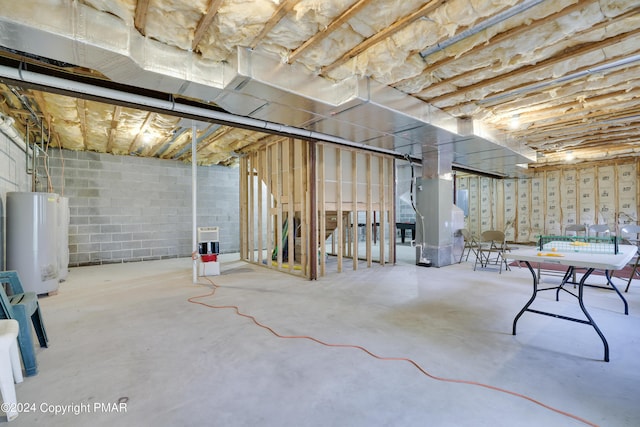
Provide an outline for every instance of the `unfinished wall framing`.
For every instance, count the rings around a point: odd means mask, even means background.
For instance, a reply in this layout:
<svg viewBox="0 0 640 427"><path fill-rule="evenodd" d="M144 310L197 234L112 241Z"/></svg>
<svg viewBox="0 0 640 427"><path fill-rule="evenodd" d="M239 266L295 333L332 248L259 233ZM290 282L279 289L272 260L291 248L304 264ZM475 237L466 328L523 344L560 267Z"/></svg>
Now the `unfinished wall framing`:
<svg viewBox="0 0 640 427"><path fill-rule="evenodd" d="M388 156L324 143L311 143L290 138L274 138L269 143L256 147L240 160L241 256L244 260L313 279L332 271L341 272L347 268L356 270L363 261L368 268L375 262L382 264L395 261L394 159Z"/></svg>
<svg viewBox="0 0 640 427"><path fill-rule="evenodd" d="M640 208L640 187L638 183L639 159L627 160L595 162L585 166L576 165L536 168L528 178L498 180L479 176L463 176L457 178L457 187L469 191L469 214L465 219L465 226L475 235L490 229L504 230L508 241L520 243L532 243L541 234L562 234L569 224L608 224L612 231L618 231L624 224L638 224Z"/></svg>

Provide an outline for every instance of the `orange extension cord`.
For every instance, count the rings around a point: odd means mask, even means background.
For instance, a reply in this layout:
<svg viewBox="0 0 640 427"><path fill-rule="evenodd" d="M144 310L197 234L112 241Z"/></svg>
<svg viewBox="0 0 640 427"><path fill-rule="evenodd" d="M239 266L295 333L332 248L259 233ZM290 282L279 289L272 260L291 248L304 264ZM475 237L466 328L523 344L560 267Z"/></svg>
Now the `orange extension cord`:
<svg viewBox="0 0 640 427"><path fill-rule="evenodd" d="M233 309L237 315L250 319L255 325L267 330L277 337L284 339L302 339L309 340L328 347L335 347L357 349L379 360L390 361L401 361L409 363L424 375L432 379L443 382L464 384L477 386L507 394L527 400L542 407L562 415L573 419L592 427L598 427L598 425L587 420L572 414L546 404L529 396L495 386L473 381L439 377L431 374L414 361L408 358L400 357L385 357L375 354L360 345L327 343L313 337L302 335L295 335L287 336L279 334L270 327L259 322L254 316L242 313L238 307L233 305L226 305L220 306L209 304L196 300L201 298L212 297L221 286L217 285L206 277L204 278L210 282L213 287L211 292L204 295L195 296L188 299L188 302L214 309Z"/></svg>

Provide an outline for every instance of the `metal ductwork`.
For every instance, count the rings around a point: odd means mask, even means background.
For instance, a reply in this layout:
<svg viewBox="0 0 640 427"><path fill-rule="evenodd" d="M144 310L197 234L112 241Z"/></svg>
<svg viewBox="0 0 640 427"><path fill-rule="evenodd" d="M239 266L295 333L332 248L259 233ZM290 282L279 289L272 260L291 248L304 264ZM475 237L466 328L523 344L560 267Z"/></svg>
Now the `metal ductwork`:
<svg viewBox="0 0 640 427"><path fill-rule="evenodd" d="M76 2L64 5L43 5L37 15L16 4L0 18L0 44L8 48L96 70L115 82L160 92L193 98L217 105L232 114L332 136L361 146L393 151L419 158L423 152L436 149L452 156L455 163L486 172L517 177L519 170L517 165L535 160L535 151L509 140L506 135L496 135L484 129L479 122L460 121L444 112L404 93L369 79L355 77L339 82L329 81L295 65L284 64L275 58L246 49L239 49L235 58L226 63L208 61L195 54L143 37L134 27L113 16Z"/></svg>

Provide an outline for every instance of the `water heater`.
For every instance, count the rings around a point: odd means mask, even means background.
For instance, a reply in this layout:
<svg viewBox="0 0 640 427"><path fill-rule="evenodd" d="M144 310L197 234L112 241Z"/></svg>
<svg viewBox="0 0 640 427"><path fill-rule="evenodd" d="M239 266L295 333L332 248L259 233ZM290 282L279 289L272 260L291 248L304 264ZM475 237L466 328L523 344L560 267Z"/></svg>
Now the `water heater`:
<svg viewBox="0 0 640 427"><path fill-rule="evenodd" d="M68 247L69 237L68 239L70 219L69 198L60 196L57 201L57 206L58 210L57 215L57 222L58 230L57 235L58 247L57 251L58 265L59 281L65 281L68 276L68 269L70 256Z"/></svg>
<svg viewBox="0 0 640 427"><path fill-rule="evenodd" d="M7 269L17 271L25 291L29 291L41 294L56 291L59 285L59 278L58 241L57 237L59 225L57 220L59 195L53 193L31 192L8 192L6 196L6 259Z"/></svg>

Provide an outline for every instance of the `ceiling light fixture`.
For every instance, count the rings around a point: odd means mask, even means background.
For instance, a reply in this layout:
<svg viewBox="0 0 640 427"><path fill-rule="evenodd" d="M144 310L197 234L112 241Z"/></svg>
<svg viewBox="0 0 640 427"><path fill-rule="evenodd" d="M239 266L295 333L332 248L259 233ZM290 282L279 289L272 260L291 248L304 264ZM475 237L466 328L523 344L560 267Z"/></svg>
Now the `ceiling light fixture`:
<svg viewBox="0 0 640 427"><path fill-rule="evenodd" d="M142 139L142 143L146 145L151 143L154 138L154 136L151 131L146 130L148 131L144 131L141 138Z"/></svg>
<svg viewBox="0 0 640 427"><path fill-rule="evenodd" d="M509 127L511 130L515 130L519 127L520 123L520 115L518 114L513 114L509 122Z"/></svg>

